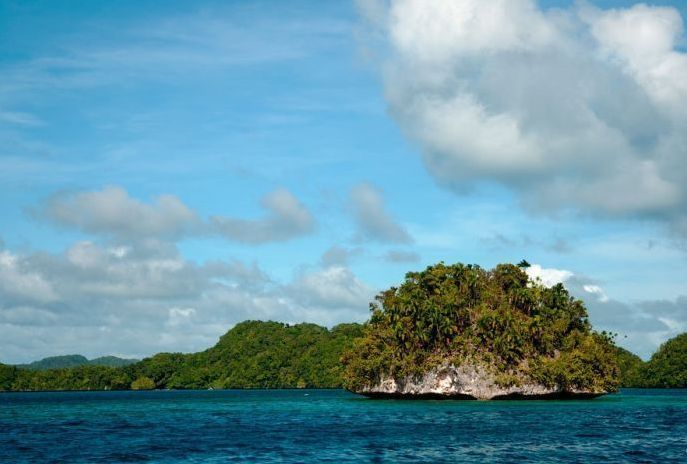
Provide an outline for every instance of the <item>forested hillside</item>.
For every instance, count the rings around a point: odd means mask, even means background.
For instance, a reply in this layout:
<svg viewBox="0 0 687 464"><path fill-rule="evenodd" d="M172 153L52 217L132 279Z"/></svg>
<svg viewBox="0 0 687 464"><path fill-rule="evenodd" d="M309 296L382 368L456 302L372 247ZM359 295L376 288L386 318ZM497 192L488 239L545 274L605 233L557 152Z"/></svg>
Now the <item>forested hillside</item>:
<svg viewBox="0 0 687 464"><path fill-rule="evenodd" d="M85 365L76 367L45 370L30 370L14 366L0 365L0 390L28 391L49 390L105 390L163 388L188 389L229 388L333 388L342 386L342 366L340 360L344 348L363 332L360 324L342 324L330 329L313 324L288 325L276 322L247 321L237 325L224 335L215 346L205 351L191 354L161 353L131 365L119 367Z"/></svg>

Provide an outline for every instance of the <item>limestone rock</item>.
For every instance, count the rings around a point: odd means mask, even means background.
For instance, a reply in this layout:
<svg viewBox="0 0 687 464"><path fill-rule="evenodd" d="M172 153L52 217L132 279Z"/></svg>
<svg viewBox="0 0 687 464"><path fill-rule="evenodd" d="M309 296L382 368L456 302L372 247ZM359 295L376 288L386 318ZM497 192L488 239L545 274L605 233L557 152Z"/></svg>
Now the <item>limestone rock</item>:
<svg viewBox="0 0 687 464"><path fill-rule="evenodd" d="M479 400L498 399L524 399L593 398L607 393L602 391L576 390L564 390L554 387L547 387L543 385L529 382L523 382L519 385L509 386L498 385L493 375L481 366L473 365L446 365L430 370L420 377L408 377L400 379L389 377L382 377L376 384L365 387L355 392L366 396L381 398L419 398L475 399Z"/></svg>

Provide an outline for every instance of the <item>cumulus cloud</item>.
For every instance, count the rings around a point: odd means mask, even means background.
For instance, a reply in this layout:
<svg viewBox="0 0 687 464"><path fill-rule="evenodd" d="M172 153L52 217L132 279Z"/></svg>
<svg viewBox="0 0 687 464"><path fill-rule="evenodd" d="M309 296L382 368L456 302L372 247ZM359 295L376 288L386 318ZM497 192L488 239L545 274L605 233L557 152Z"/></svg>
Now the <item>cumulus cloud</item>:
<svg viewBox="0 0 687 464"><path fill-rule="evenodd" d="M265 218L250 220L217 215L206 221L174 195L160 195L151 202L146 203L130 196L124 188L113 186L94 191L53 194L37 211L37 215L59 225L106 237L120 243L137 243L139 247L159 252L166 242L173 242L184 237L217 234L228 239L253 244L288 240L311 232L314 228L314 220L310 212L295 196L285 189L276 190L263 197L262 206L269 212Z"/></svg>
<svg viewBox="0 0 687 464"><path fill-rule="evenodd" d="M136 247L110 246L81 240L58 254L39 252L22 254L4 250L0 254L0 362L24 362L55 354L78 352L88 356L111 354L139 357L162 351L196 351L210 346L235 323L248 319L277 320L292 323L307 321L328 325L366 319L368 312L368 303L374 292L345 266L327 266L299 274L287 282L275 281L255 264L246 264L239 261L214 261L198 264L185 259L172 247L157 255L137 253Z"/></svg>
<svg viewBox="0 0 687 464"><path fill-rule="evenodd" d="M367 309L375 293L373 289L360 280L352 271L343 266L330 266L300 276L288 286L288 292L303 308L307 308L307 311L322 312L332 315L339 313L349 313L351 308Z"/></svg>
<svg viewBox="0 0 687 464"><path fill-rule="evenodd" d="M687 331L687 296L681 296L673 300L648 300L632 302L623 302L608 296L600 284L585 276L578 275L568 270L552 268L546 268L535 264L526 270L531 279L538 279L542 284L550 287L561 282L572 294L586 303L592 324L598 330L604 330L618 334L618 344L647 359L658 347L661 343L678 334Z"/></svg>
<svg viewBox="0 0 687 464"><path fill-rule="evenodd" d="M396 243L412 243L413 239L402 225L398 224L394 219L387 211L381 193L374 187L367 183L361 183L352 188L350 194L350 205L358 228L357 239Z"/></svg>
<svg viewBox="0 0 687 464"><path fill-rule="evenodd" d="M14 299L35 301L40 302L48 302L56 299L56 293L49 282L45 281L40 273L33 270L9 251L0 251L0 289L5 299L11 301Z"/></svg>
<svg viewBox="0 0 687 464"><path fill-rule="evenodd" d="M62 226L75 228L89 233L102 234L119 239L130 240L139 240L147 238L178 238L198 229L200 225L200 217L176 197L171 195L160 195L149 205L131 197L125 189L115 186L110 186L96 191L57 194L50 198L39 211L40 215Z"/></svg>
<svg viewBox="0 0 687 464"><path fill-rule="evenodd" d="M497 181L518 192L525 205L544 212L568 207L584 212L615 217L641 217L661 220L687 235L687 55L679 45L684 36L682 18L675 8L638 5L624 9L603 10L584 4L566 9L542 9L532 0L485 1L475 0L392 0L388 2L358 1L383 44L385 95L392 114L407 134L421 146L427 170L443 185L462 191L479 181Z"/></svg>
<svg viewBox="0 0 687 464"><path fill-rule="evenodd" d="M264 218L252 220L240 219L218 216L211 217L211 222L215 230L223 236L233 240L251 244L257 244L274 241L283 241L307 234L314 230L315 222L310 212L295 196L285 189L279 189L265 196L262 201L263 208L268 211L268 215Z"/></svg>

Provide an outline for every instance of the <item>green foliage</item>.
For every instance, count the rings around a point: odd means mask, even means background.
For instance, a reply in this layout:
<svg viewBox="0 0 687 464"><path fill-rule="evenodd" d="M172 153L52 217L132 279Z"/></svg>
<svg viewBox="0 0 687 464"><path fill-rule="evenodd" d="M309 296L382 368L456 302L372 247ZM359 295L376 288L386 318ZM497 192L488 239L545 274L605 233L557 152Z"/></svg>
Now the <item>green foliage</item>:
<svg viewBox="0 0 687 464"><path fill-rule="evenodd" d="M119 368L100 366L78 366L80 367L35 371L16 368L15 374L10 386L4 390L25 391L64 390L103 390L128 389L132 380Z"/></svg>
<svg viewBox="0 0 687 464"><path fill-rule="evenodd" d="M88 361L88 365L96 366L119 367L127 366L136 363L140 361L138 359L128 358L121 358L114 356L103 356L101 357L95 358Z"/></svg>
<svg viewBox="0 0 687 464"><path fill-rule="evenodd" d="M639 388L687 388L687 333L683 333L665 342L651 358L648 362L644 362L641 358L622 348L617 348L617 359L621 374L621 386Z"/></svg>
<svg viewBox="0 0 687 464"><path fill-rule="evenodd" d="M646 365L644 375L643 384L648 387L665 388L683 388L687 387L687 333L684 333L669 340L663 344Z"/></svg>
<svg viewBox="0 0 687 464"><path fill-rule="evenodd" d="M16 379L19 370L17 367L0 364L0 391L6 391L11 390L14 383Z"/></svg>
<svg viewBox="0 0 687 464"><path fill-rule="evenodd" d="M617 362L620 372L620 381L622 387L643 387L646 383L645 377L646 363L638 356L623 348L617 347L616 352Z"/></svg>
<svg viewBox="0 0 687 464"><path fill-rule="evenodd" d="M189 379L190 374L200 372L197 368L189 372L179 372L180 378L173 379L172 386L189 384L205 383L216 388L263 388L302 387L341 387L342 369L340 358L344 348L356 336L362 334L359 324L348 324L336 326L330 331L325 328L312 324L290 325L274 322L247 321L239 324L221 338L218 344L209 350L192 356L191 362L196 366L204 366L200 371L205 375L200 379Z"/></svg>
<svg viewBox="0 0 687 464"><path fill-rule="evenodd" d="M558 386L566 391L584 390L601 391L614 391L619 384L618 378L620 374L614 350L607 349L612 345L612 340L604 334L592 333L591 336L583 337L575 345L553 357L541 356L535 359L531 371L531 377L547 386Z"/></svg>
<svg viewBox="0 0 687 464"><path fill-rule="evenodd" d="M151 378L144 376L139 377L131 383L131 390L151 390L155 389L156 385L154 381Z"/></svg>
<svg viewBox="0 0 687 464"><path fill-rule="evenodd" d="M161 389L254 388L333 388L342 386L343 369L340 359L345 348L362 335L362 326L358 324L341 324L330 330L313 324L290 325L274 322L247 321L237 325L223 336L215 346L203 352L191 354L161 353L133 364L120 367L94 366L89 365L70 368L43 370L31 370L0 364L0 391L81 390L111 390L156 388Z"/></svg>
<svg viewBox="0 0 687 464"><path fill-rule="evenodd" d="M42 370L68 368L88 365L95 366L100 366L119 367L129 365L139 361L135 359L125 359L112 356L105 356L89 360L85 357L81 355L64 355L48 357L28 364L17 365L19 368L35 370Z"/></svg>
<svg viewBox="0 0 687 464"><path fill-rule="evenodd" d="M353 390L376 383L383 376L401 377L417 375L447 362L475 361L490 368L502 383L509 384L517 377L558 385L567 390L615 391L618 385L618 374L612 338L606 334L597 334L592 331L583 302L572 298L561 284L548 288L529 280L523 268L528 264L524 262L519 265L501 264L489 271L475 265L447 265L440 263L420 272L410 272L400 287L393 287L379 294L371 307L372 315L362 338L344 355L346 387Z"/></svg>

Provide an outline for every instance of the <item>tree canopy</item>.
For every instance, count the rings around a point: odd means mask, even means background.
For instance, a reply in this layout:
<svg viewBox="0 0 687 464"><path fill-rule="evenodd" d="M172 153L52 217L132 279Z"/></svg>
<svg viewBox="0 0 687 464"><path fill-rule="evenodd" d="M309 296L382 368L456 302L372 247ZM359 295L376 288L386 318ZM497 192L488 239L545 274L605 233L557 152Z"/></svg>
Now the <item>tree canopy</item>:
<svg viewBox="0 0 687 464"><path fill-rule="evenodd" d="M165 389L248 388L336 388L342 386L343 367L340 361L343 350L362 334L362 326L358 324L342 324L330 329L313 324L301 324L291 325L275 322L247 321L238 324L224 335L215 346L205 351L191 354L173 353L160 353L134 364L118 367L84 365L75 367L44 370L32 370L0 364L0 391L79 390Z"/></svg>
<svg viewBox="0 0 687 464"><path fill-rule="evenodd" d="M660 388L687 388L687 333L683 333L665 342L651 358L644 368L643 377L640 382L644 386Z"/></svg>
<svg viewBox="0 0 687 464"><path fill-rule="evenodd" d="M401 285L381 292L371 306L371 317L363 336L343 357L346 365L345 382L347 387L354 390L377 383L383 375L395 378L420 375L430 369L447 364L477 363L490 369L500 382L513 383L528 380L565 389L589 389L595 391L615 391L619 385L619 376L613 343L610 335L592 331L584 304L571 296L561 283L549 288L529 279L523 265L501 264L489 271L474 265L440 263L420 272L409 272Z"/></svg>

